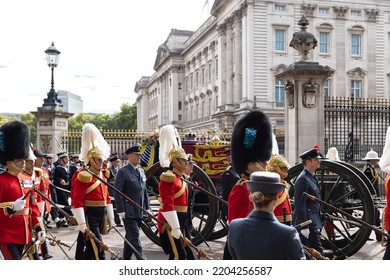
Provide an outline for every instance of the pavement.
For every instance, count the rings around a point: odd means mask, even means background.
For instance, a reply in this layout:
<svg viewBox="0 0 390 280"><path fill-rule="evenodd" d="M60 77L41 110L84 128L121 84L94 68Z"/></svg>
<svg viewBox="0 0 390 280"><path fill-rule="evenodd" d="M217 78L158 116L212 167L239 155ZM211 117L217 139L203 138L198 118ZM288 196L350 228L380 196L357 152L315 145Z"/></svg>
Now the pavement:
<svg viewBox="0 0 390 280"><path fill-rule="evenodd" d="M75 244L78 232L77 226L70 226L66 228L57 228L51 223L53 227L50 233L46 234L58 242L56 243L65 244L61 246L57 245L49 245L49 251L53 258L48 260L66 260L70 259L74 260L76 243ZM364 246L359 251L349 258L351 260L381 260L383 256L385 247L381 247L381 243L375 240L375 235L373 232L370 237L373 240L368 240ZM164 253L161 247L155 244L141 231L140 234L140 238L144 252L144 253L148 260L166 260L169 258ZM112 229L108 234L103 236L103 240L110 250L120 257L122 256L123 244L123 238L114 230ZM207 242L212 249L213 253L205 244L201 244L197 247L204 250L208 255L210 257L215 260L222 259L223 251L226 241L226 237L216 240ZM123 227L117 227L117 229L124 237L125 231ZM106 252L107 259L113 257L110 253Z"/></svg>

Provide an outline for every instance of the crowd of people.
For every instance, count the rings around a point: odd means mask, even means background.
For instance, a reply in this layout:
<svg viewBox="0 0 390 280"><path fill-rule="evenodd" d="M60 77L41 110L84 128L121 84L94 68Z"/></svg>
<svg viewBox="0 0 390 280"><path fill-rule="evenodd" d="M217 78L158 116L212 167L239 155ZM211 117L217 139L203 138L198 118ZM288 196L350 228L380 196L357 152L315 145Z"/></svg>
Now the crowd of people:
<svg viewBox="0 0 390 280"><path fill-rule="evenodd" d="M0 250L4 259L19 260L25 257L36 260L52 258L47 245L46 235L52 228L52 222L58 228L65 228L76 222L79 230L77 241L75 259L106 259L103 236L111 227L124 227L123 259L147 260L140 239L140 229L143 218L149 216L156 220L162 249L170 260L194 259L192 237L194 228L192 221L196 182L191 181L194 163L191 156L183 148L176 128L172 125L163 126L160 130L159 141L159 162L163 169L158 186L160 206L156 217L151 210L144 171L140 166L141 150L139 145L129 147L125 152L128 163L120 168L120 155L111 152L108 144L98 129L92 124L84 124L80 154L69 155L65 152L57 153L57 161L53 163L53 156L31 146L29 128L20 121L12 121L0 126L0 163L3 168L0 172L0 207L5 211L0 211ZM227 201L227 206L222 207L220 217L226 224L228 232L223 259L303 260L313 258L312 251L324 254L321 240L323 225L319 201L308 198L308 194L320 200L320 187L316 174L323 157L317 145L299 155L304 168L295 181L292 193L286 180L290 166L286 159L275 150L275 143L269 118L260 110L252 110L240 119L234 127L230 147L225 152L229 164L221 176L221 199ZM390 134L380 159L375 151L369 151L364 159L367 163L363 170L379 195L377 164L390 174ZM390 214L385 216L386 220L381 221L380 213L376 209L375 226L380 227L382 221L386 230L390 229ZM329 160L340 161L337 149L332 146L326 156ZM390 178L389 174L384 182L386 195ZM386 250L384 259L390 259L390 251ZM383 240L383 236L377 233L377 241ZM387 206L383 212L389 213ZM294 200L289 197L293 192Z"/></svg>

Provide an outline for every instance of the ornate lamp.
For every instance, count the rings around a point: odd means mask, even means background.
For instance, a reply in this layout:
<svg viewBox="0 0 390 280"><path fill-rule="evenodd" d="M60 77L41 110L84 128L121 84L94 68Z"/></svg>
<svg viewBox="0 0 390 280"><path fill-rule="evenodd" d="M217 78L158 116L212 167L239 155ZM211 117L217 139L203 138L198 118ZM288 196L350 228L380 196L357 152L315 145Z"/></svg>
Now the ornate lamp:
<svg viewBox="0 0 390 280"><path fill-rule="evenodd" d="M51 88L48 94L48 97L44 99L44 103L43 106L56 106L61 104L61 100L58 99L57 94L54 89L54 67L57 67L58 64L60 51L55 48L54 43L53 41L51 45L45 52L46 54L46 58L48 66L51 67Z"/></svg>

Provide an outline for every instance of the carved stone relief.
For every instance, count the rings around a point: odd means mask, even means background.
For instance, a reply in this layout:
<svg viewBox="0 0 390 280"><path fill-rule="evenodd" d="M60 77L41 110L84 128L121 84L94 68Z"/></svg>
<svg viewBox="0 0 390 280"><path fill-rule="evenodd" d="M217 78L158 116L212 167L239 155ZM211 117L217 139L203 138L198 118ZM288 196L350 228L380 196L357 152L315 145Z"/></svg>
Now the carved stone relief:
<svg viewBox="0 0 390 280"><path fill-rule="evenodd" d="M294 84L289 80L288 79L285 88L286 93L287 97L287 104L288 108L294 108Z"/></svg>
<svg viewBox="0 0 390 280"><path fill-rule="evenodd" d="M304 84L303 87L303 95L302 100L304 107L309 108L315 108L317 89L318 91L318 84L317 84L312 80L310 80Z"/></svg>

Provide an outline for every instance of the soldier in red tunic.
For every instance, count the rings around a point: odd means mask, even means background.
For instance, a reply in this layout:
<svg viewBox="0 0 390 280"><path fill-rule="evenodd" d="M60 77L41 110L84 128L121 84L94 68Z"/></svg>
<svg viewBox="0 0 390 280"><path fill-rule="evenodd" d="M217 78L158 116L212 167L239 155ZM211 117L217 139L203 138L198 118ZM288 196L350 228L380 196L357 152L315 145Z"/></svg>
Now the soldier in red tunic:
<svg viewBox="0 0 390 280"><path fill-rule="evenodd" d="M103 183L83 168L77 170L72 179L71 190L72 212L78 223L79 230L84 234L87 230L92 232L98 240L102 241L102 233L106 231L105 217L106 211L110 225L115 226L113 209L109 194L107 185ZM90 171L106 181L110 174L102 171L103 161L108 158L110 152L110 148L108 144L104 139L99 130L92 124L87 123L83 126L82 133L82 144L80 158L88 167ZM85 241L85 250L82 256L83 259L96 259L98 260L105 259L105 251L100 247L100 243L93 238L87 238Z"/></svg>
<svg viewBox="0 0 390 280"><path fill-rule="evenodd" d="M20 260L24 249L26 245L30 246L34 232L39 242L44 240L46 235L40 215L39 210L34 198L31 180L25 180L19 177L24 168L25 160L29 155L30 143L30 133L28 127L24 124L18 121L13 121L4 124L0 129L0 163L6 167L6 171L0 174L0 210L0 222L1 226L0 235L0 249L3 255L6 260Z"/></svg>
<svg viewBox="0 0 390 280"><path fill-rule="evenodd" d="M288 174L289 165L287 161L282 155L273 154L267 166L267 171L274 172L280 175L282 183L286 186L284 190L278 193L278 200L276 201L276 205L274 213L279 222L281 222L287 225L291 225L292 219L292 210L288 192L289 192L289 184L284 180L287 178Z"/></svg>
<svg viewBox="0 0 390 280"><path fill-rule="evenodd" d="M181 260L186 259L186 252L183 247L183 234L185 226L185 220L187 215L188 199L188 193L187 184L182 179L185 174L186 165L188 164L188 158L183 148L179 146L178 136L175 128L171 125L167 125L160 129L160 152L159 157L161 166L169 169L161 174L159 186L159 199L161 203L158 213L158 219L164 222L167 222L169 226L160 224L158 226L158 230L160 234L161 243L165 253L169 255L169 259Z"/></svg>
<svg viewBox="0 0 390 280"><path fill-rule="evenodd" d="M241 175L241 178L232 189L229 195L228 202L228 220L229 224L234 219L247 217L253 209L253 204L250 200L250 192L246 183L249 179L251 174L256 171L266 171L267 162L270 158L273 145L271 124L268 117L263 112L256 110L252 110L237 122L233 130L231 142L231 150L232 164L237 173ZM228 249L228 245L225 246L223 259L231 259Z"/></svg>

